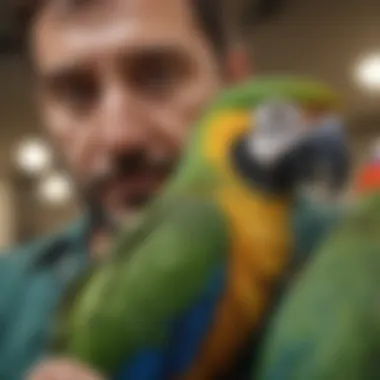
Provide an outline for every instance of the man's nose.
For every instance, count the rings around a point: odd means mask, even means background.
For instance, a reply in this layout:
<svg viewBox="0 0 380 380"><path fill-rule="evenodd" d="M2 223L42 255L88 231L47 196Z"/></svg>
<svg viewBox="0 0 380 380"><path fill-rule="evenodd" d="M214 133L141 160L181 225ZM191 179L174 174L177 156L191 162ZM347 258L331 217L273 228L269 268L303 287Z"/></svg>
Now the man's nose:
<svg viewBox="0 0 380 380"><path fill-rule="evenodd" d="M146 128L143 124L144 106L130 91L119 84L112 87L108 90L104 96L101 108L101 134L102 142L108 150L117 151L121 151L135 149L140 147L147 141Z"/></svg>

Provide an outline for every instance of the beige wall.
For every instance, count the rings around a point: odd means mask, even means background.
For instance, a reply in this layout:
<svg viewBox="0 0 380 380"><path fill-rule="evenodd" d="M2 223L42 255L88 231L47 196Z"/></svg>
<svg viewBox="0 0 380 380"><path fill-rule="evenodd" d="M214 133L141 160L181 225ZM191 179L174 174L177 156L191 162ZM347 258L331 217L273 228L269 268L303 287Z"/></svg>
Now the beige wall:
<svg viewBox="0 0 380 380"><path fill-rule="evenodd" d="M14 194L11 183L4 179L0 181L0 251L7 247L11 246L15 243L16 233L16 226L15 199Z"/></svg>

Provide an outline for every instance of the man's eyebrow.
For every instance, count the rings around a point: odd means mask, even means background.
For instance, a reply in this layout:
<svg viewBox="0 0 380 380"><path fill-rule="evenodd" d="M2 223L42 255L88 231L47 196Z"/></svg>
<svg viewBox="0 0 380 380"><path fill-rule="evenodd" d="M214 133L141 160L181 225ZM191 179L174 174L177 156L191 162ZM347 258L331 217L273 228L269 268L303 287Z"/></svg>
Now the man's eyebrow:
<svg viewBox="0 0 380 380"><path fill-rule="evenodd" d="M132 59L136 58L139 59L143 57L149 57L153 56L156 57L160 57L173 56L177 58L181 58L183 54L179 49L177 45L171 44L158 44L153 43L149 44L138 46L132 50L126 50L122 55L123 59Z"/></svg>
<svg viewBox="0 0 380 380"><path fill-rule="evenodd" d="M123 60L127 60L135 58L140 59L144 57L153 55L153 56L158 57L173 56L178 59L182 59L182 55L178 48L178 45L174 43L165 41L153 41L131 46L120 54L120 58ZM92 69L91 65L83 61L73 60L66 62L60 62L54 67L45 69L36 73L38 80L47 83L52 83L63 78L78 75L90 73Z"/></svg>
<svg viewBox="0 0 380 380"><path fill-rule="evenodd" d="M70 17L76 12L80 12L86 10L91 7L97 9L99 5L103 5L109 1L89 0L59 0L54 3L55 8L62 16L66 17Z"/></svg>
<svg viewBox="0 0 380 380"><path fill-rule="evenodd" d="M81 64L73 62L74 63L62 64L58 66L53 69L47 69L46 71L38 73L39 79L46 83L52 83L58 80L69 76L76 75L85 74L89 72L89 68Z"/></svg>

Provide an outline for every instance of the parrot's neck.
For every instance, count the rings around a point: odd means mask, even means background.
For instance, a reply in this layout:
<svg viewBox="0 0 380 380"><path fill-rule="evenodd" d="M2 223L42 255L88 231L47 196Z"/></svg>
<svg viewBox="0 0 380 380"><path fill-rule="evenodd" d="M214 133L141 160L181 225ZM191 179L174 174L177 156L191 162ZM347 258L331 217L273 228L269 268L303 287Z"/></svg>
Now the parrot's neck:
<svg viewBox="0 0 380 380"><path fill-rule="evenodd" d="M204 149L202 141L204 141L202 133L202 129L198 128L192 135L188 146L180 161L176 170L172 175L170 179L161 193L162 197L168 197L185 192L194 187L207 186L207 184L215 185L214 179L215 173L208 165L203 149Z"/></svg>

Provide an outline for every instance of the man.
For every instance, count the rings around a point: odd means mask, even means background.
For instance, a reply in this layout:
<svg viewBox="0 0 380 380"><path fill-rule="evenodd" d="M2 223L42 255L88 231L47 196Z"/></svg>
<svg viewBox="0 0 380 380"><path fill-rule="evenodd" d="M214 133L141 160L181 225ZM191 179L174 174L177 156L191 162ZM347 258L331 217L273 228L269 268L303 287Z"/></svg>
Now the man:
<svg viewBox="0 0 380 380"><path fill-rule="evenodd" d="M249 74L247 62L238 59L228 42L219 2L196 0L29 0L24 2L22 14L37 85L37 94L41 111L48 135L74 179L87 210L84 220L48 240L21 248L2 259L0 267L0 379L5 380L18 380L42 358L47 344L55 308L68 287L92 261L101 257L97 242L99 236L112 236L113 230L123 224L132 223L147 201L157 193L177 162L193 123L212 99L224 86ZM60 359L45 363L32 375L31 379L94 380L100 377L82 365Z"/></svg>

